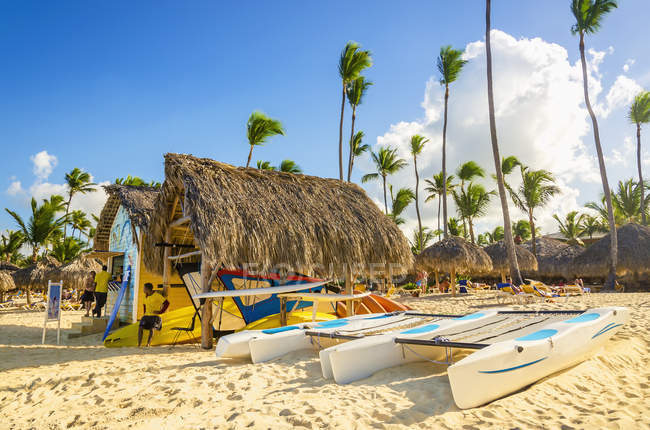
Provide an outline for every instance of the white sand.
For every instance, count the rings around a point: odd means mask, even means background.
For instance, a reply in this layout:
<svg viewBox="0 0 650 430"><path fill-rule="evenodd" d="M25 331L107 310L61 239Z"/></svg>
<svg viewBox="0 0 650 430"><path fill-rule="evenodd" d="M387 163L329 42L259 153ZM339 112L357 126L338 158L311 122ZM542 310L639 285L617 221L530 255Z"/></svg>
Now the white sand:
<svg viewBox="0 0 650 430"><path fill-rule="evenodd" d="M287 428L296 426L310 428L565 428L650 428L650 293L627 294L594 294L591 298L542 305L546 308L582 308L609 305L629 306L632 310L631 323L625 327L592 359L537 383L525 390L479 408L461 411L454 404L444 367L423 362L385 370L356 383L341 386L322 378L317 353L310 351L300 351L268 363L255 365L247 361L217 360L213 351L203 351L191 346L175 347L108 349L100 345L100 335L64 341L65 345L55 346L54 330L48 332L47 345L41 346L42 313L0 311L0 429L47 428L121 429L126 428ZM420 310L443 313L465 313L497 304L492 300L431 296L403 301ZM82 312L64 312L63 328L79 320Z"/></svg>

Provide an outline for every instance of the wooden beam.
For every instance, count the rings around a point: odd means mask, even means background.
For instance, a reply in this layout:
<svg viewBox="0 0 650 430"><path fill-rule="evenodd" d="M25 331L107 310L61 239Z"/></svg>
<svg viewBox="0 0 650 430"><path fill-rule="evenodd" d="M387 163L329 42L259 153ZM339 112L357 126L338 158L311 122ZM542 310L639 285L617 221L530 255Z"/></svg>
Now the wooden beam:
<svg viewBox="0 0 650 430"><path fill-rule="evenodd" d="M345 273L345 293L351 295L353 294L352 271L350 265L346 264ZM346 310L347 316L354 316L354 300L346 300Z"/></svg>
<svg viewBox="0 0 650 430"><path fill-rule="evenodd" d="M204 303L202 308L201 329L201 345L203 349L212 349L213 343L212 312L212 298L207 298ZM201 286L202 292L210 292L210 287L211 271L209 265L205 259L202 259L201 264Z"/></svg>
<svg viewBox="0 0 650 430"><path fill-rule="evenodd" d="M171 247L164 247L163 272L163 296L167 297L171 276L171 263L169 258L171 254ZM171 241L171 229L167 228L166 232L165 230L164 240L167 244Z"/></svg>
<svg viewBox="0 0 650 430"><path fill-rule="evenodd" d="M191 218L189 217L191 216L184 216L182 217L177 219L171 222L169 226L170 228L174 228L180 226L189 222Z"/></svg>
<svg viewBox="0 0 650 430"><path fill-rule="evenodd" d="M281 297L280 300L280 326L282 326L283 327L287 325L287 297Z"/></svg>
<svg viewBox="0 0 650 430"><path fill-rule="evenodd" d="M199 251L188 252L190 253L181 254L173 256L167 256L168 260L177 260L193 256L201 255L202 253L202 251L198 250Z"/></svg>
<svg viewBox="0 0 650 430"><path fill-rule="evenodd" d="M173 221L175 216L176 208L178 204L179 198L177 194L174 198L171 208L170 216L169 218L169 222L171 222Z"/></svg>

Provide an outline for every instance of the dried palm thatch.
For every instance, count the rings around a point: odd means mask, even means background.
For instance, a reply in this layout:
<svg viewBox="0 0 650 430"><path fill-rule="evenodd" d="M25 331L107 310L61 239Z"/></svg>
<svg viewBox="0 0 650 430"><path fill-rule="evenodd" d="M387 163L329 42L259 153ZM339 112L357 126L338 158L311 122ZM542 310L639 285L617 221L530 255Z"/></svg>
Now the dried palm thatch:
<svg viewBox="0 0 650 430"><path fill-rule="evenodd" d="M146 228L149 222L153 208L155 200L159 192L158 188L113 184L104 187L109 196L100 215L93 243L93 249L100 251L107 251L109 247L110 232L116 215L120 206L124 207L128 214L131 222L131 226L133 230L133 237L136 238L135 227Z"/></svg>
<svg viewBox="0 0 650 430"><path fill-rule="evenodd" d="M573 256L582 251L582 247L575 245L571 246L561 241L545 237L540 237L536 239L536 247L538 267L536 271L532 270L522 269L522 273L526 276L545 278L560 278L565 276L565 272ZM526 241L522 246L532 253L532 241Z"/></svg>
<svg viewBox="0 0 650 430"><path fill-rule="evenodd" d="M0 261L0 271L4 271L13 272L20 269L21 268L9 262L5 261Z"/></svg>
<svg viewBox="0 0 650 430"><path fill-rule="evenodd" d="M485 273L492 270L492 261L486 252L478 246L471 243L460 237L455 236L451 236L434 244L423 250L416 258L416 268L426 270L432 270L440 272L471 274Z"/></svg>
<svg viewBox="0 0 650 430"><path fill-rule="evenodd" d="M163 271L163 248L153 245L164 240L171 221L189 215L189 222L181 228L174 228L170 239L173 243L192 244L202 251L203 261L213 267L235 267L245 264L255 264L257 269L263 271L283 266L295 270L344 276L345 265L354 265L359 272L371 273L370 264L391 264L392 273L404 273L411 267L413 258L407 241L399 228L379 210L358 185L335 180L304 175L237 167L211 160L180 154L165 154L165 181L156 202L151 223L145 239L144 260L148 268L159 273Z"/></svg>
<svg viewBox="0 0 650 430"><path fill-rule="evenodd" d="M622 276L629 274L640 274L650 272L650 228L634 223L629 223L617 229L618 245L617 275ZM569 271L584 277L607 277L610 246L610 238L609 234L590 246L574 258Z"/></svg>
<svg viewBox="0 0 650 430"><path fill-rule="evenodd" d="M493 269L493 274L499 273L503 281L505 281L506 272L509 272L510 268L506 249L504 241L500 241L482 249L491 257ZM515 251L519 267L521 271L536 271L538 268L538 262L534 255L524 247L520 245L515 245Z"/></svg>
<svg viewBox="0 0 650 430"><path fill-rule="evenodd" d="M20 269L12 273L15 284L18 288L25 288L29 290L42 290L47 288L48 280L56 280L49 275L61 265L55 258L49 256L44 257L35 264L22 269Z"/></svg>
<svg viewBox="0 0 650 430"><path fill-rule="evenodd" d="M8 291L14 290L16 287L12 276L10 272L4 270L0 270L0 294L1 294Z"/></svg>
<svg viewBox="0 0 650 430"><path fill-rule="evenodd" d="M91 271L100 272L102 267L95 259L81 256L71 262L50 271L50 275L51 279L62 280L65 287L81 290L84 288Z"/></svg>

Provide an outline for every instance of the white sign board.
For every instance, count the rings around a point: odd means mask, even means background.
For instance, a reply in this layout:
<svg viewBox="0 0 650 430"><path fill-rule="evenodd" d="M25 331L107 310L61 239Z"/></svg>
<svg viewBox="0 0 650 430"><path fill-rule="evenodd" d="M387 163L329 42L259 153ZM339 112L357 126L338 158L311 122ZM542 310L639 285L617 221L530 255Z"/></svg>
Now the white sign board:
<svg viewBox="0 0 650 430"><path fill-rule="evenodd" d="M42 339L42 344L44 344L45 340L47 325L48 321L57 321L57 345L60 344L60 329L61 305L62 289L63 285L62 281L56 282L48 281L47 302L46 306L43 330Z"/></svg>

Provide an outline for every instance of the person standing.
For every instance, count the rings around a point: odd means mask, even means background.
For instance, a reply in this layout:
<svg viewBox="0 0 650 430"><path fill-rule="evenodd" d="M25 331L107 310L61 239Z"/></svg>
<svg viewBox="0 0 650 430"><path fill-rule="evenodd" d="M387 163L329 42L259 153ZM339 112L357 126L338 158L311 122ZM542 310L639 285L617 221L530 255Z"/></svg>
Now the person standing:
<svg viewBox="0 0 650 430"><path fill-rule="evenodd" d="M86 283L83 293L81 297L82 306L86 311L85 317L89 317L91 307L94 300L95 283L96 271L91 271Z"/></svg>
<svg viewBox="0 0 650 430"><path fill-rule="evenodd" d="M159 316L165 312L169 305L169 301L159 293L153 291L153 285L150 283L144 283L144 292L145 296L144 301L144 314L140 321L138 332L138 347L142 346L141 345L143 330L148 330L149 334L147 343L147 347L150 346L152 339L154 330L161 330L162 326L162 318Z"/></svg>
<svg viewBox="0 0 650 430"><path fill-rule="evenodd" d="M95 290L94 294L95 298L95 307L93 311L93 315L97 318L101 318L101 309L105 306L107 298L108 288L108 283L111 279L111 275L107 271L107 267L105 264L100 272L95 275Z"/></svg>

